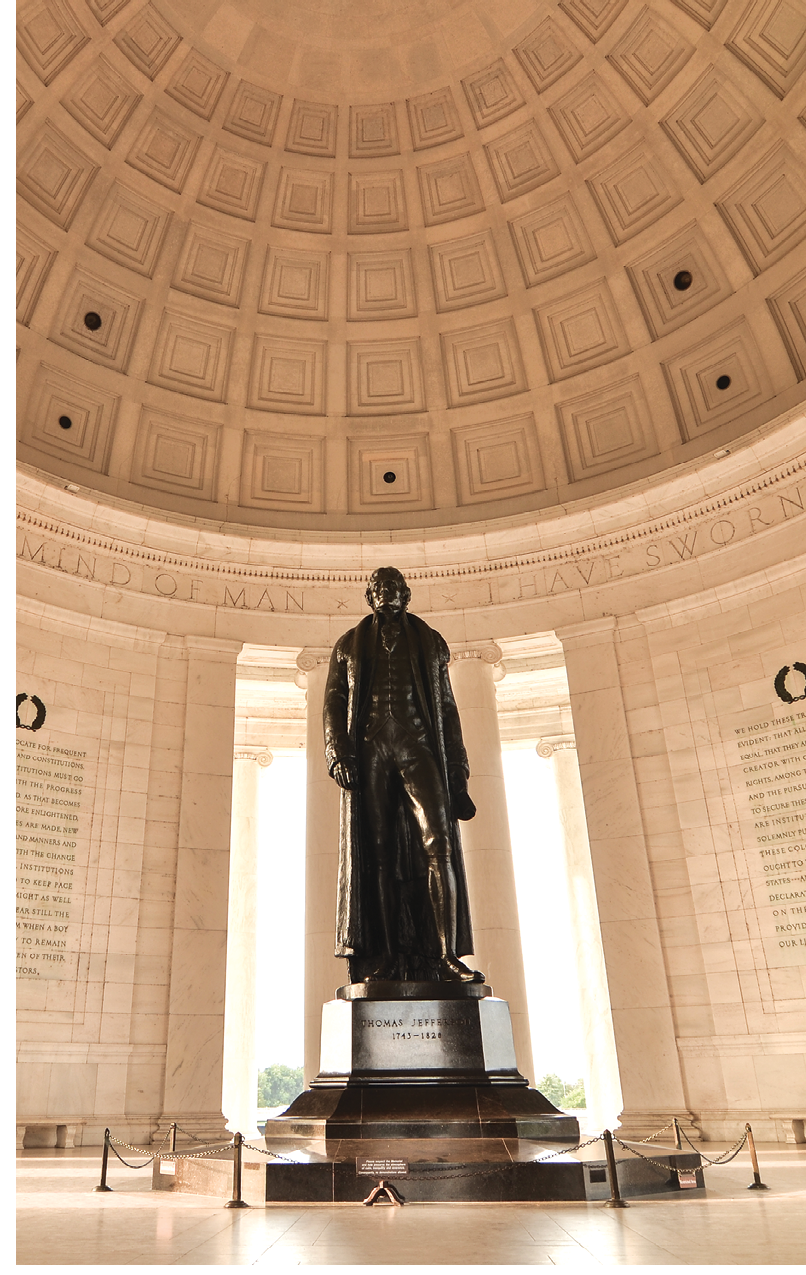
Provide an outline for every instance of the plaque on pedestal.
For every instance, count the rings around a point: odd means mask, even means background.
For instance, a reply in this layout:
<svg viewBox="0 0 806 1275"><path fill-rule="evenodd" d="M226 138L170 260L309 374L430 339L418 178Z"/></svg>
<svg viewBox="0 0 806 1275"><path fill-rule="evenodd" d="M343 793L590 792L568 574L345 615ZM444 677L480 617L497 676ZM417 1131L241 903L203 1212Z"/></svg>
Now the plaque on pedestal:
<svg viewBox="0 0 806 1275"><path fill-rule="evenodd" d="M508 1004L490 995L442 998L443 984L397 984L393 982L373 985L373 998L349 995L356 985L339 990L347 994L323 1005L321 1064L313 1087L345 1086L349 1084L381 1085L440 1084L489 1084L528 1085L517 1068ZM413 986L432 991L432 998L424 999L400 995L400 989ZM464 992L469 985L453 984L456 989ZM386 996L377 995L376 989L386 990Z"/></svg>

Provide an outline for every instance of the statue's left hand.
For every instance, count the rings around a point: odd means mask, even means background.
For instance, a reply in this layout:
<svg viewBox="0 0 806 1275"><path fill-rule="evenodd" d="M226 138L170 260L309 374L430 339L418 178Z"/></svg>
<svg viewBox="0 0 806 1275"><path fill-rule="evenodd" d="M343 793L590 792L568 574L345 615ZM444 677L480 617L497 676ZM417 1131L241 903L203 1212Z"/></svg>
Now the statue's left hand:
<svg viewBox="0 0 806 1275"><path fill-rule="evenodd" d="M337 762L334 766L332 772L332 776L341 789L352 789L356 787L357 783L357 768L354 761L349 760Z"/></svg>
<svg viewBox="0 0 806 1275"><path fill-rule="evenodd" d="M467 774L463 766L449 766L449 783L451 795L451 803L453 818L462 821L468 821L476 815L476 807L469 795L467 788Z"/></svg>
<svg viewBox="0 0 806 1275"><path fill-rule="evenodd" d="M476 815L476 807L469 794L466 788L464 791L452 794L452 809L455 819L462 821L469 821Z"/></svg>

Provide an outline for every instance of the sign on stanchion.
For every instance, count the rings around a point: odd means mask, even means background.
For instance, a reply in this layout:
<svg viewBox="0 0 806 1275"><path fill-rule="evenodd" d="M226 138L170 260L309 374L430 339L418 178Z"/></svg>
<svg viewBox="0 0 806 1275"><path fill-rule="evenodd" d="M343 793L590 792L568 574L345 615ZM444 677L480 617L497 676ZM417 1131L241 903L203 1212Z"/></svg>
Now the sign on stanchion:
<svg viewBox="0 0 806 1275"><path fill-rule="evenodd" d="M388 1179L409 1177L409 1164L407 1160L395 1157L359 1156L356 1160L356 1175L377 1178L376 1185L362 1203L366 1205L383 1204L399 1206L404 1205L404 1199Z"/></svg>

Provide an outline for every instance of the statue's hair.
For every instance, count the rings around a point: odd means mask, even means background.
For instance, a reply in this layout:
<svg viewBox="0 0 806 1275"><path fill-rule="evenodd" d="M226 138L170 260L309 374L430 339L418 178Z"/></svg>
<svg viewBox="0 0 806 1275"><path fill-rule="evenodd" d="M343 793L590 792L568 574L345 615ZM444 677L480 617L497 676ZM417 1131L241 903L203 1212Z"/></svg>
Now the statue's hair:
<svg viewBox="0 0 806 1275"><path fill-rule="evenodd" d="M411 597L411 591L402 573L397 568L391 567L378 567L370 576L365 594L368 605L372 606L371 595L371 587L380 574L389 574L397 577L401 584L404 603L404 607L407 607Z"/></svg>

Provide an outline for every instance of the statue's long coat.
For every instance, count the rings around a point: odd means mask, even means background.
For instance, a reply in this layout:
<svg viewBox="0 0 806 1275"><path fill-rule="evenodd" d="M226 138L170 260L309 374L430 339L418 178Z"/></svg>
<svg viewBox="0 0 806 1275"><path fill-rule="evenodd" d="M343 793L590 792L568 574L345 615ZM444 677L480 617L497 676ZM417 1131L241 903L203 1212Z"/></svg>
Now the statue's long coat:
<svg viewBox="0 0 806 1275"><path fill-rule="evenodd" d="M330 775L337 761L353 760L359 768L358 790L361 786L359 729L364 717L381 626L374 615L364 619L337 642L331 656L324 706L325 754ZM458 766L469 773L458 713L446 669L451 655L443 638L418 617L404 612L401 628L409 647L413 678L423 718L428 725L431 747L443 774L446 801L449 805L448 766ZM372 954L371 894L366 877L368 866L362 862L360 791L341 789L340 845L335 954L346 958ZM466 881L458 824L451 817L452 862L457 886L457 956L470 955L473 947ZM394 830L394 852L399 888L406 898L408 879L417 874L419 837L413 819L403 816ZM423 855L419 856L421 874Z"/></svg>

